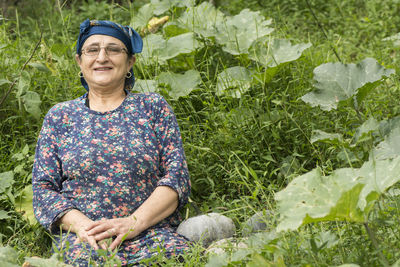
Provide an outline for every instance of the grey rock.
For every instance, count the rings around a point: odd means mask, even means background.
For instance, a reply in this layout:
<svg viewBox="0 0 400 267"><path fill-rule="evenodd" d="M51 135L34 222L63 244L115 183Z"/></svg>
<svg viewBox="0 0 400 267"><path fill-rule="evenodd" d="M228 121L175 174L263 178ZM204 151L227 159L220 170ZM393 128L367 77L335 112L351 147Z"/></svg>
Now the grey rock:
<svg viewBox="0 0 400 267"><path fill-rule="evenodd" d="M266 221L267 221L267 217L271 217L272 215L271 211L267 210L263 211L260 211L256 213L245 222L245 225L243 229L243 234L244 236L248 236L249 234L257 232L266 230L267 226Z"/></svg>
<svg viewBox="0 0 400 267"><path fill-rule="evenodd" d="M190 218L182 222L179 226L177 230L178 233L184 236L191 241L198 242L202 242L203 246L206 247L214 241L226 238L232 237L235 232L236 228L232 220L226 216L216 213L208 213L210 214L202 215Z"/></svg>

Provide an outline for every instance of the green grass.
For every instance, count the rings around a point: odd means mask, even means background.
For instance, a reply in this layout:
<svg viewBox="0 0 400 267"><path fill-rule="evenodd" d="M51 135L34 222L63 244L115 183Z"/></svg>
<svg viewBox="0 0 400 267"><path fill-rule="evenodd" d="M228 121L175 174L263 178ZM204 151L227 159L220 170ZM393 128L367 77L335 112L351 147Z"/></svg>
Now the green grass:
<svg viewBox="0 0 400 267"><path fill-rule="evenodd" d="M162 92L174 109L180 126L192 181L192 198L204 213L212 211L221 212L234 220L237 227L237 239L242 236L243 223L257 211L267 208L275 212L274 193L282 189L294 178L319 166L327 172L350 164L337 156L344 148L328 144L310 144L311 131L318 129L352 138L355 128L361 124L355 111L345 107L329 112L308 106L299 98L312 89L313 69L323 63L339 61L334 52L336 51L343 63L355 63L371 56L386 67L393 68L399 73L399 49L381 39L400 32L399 2L394 0L378 1L363 1L357 0L335 1L309 0L311 10L306 1L285 0L260 1L216 0L217 7L226 14L235 15L245 8L260 12L267 18L273 18L274 37L290 39L292 43L311 42L313 46L305 51L301 58L280 68L278 74L269 82L254 83L248 92L239 99L214 93L218 74L226 68L239 65L261 73L264 69L244 56L233 56L224 52L220 46L205 40L205 46L191 56L180 56L171 60L165 65L155 62L149 65L141 64L139 55L135 71L138 79L151 79L164 71L182 72L188 68L194 68L200 72L202 79L199 89L184 97L172 99L166 91ZM43 63L50 71L41 71L31 66L25 68L31 78L29 90L39 93L42 102L39 121L26 111L16 95L19 83L0 107L0 172L13 171L19 166L21 170L15 173L15 182L10 193L16 197L29 182L35 145L42 118L49 108L56 103L74 98L84 93L77 76L78 70L73 57L80 22L87 18L108 19L127 24L137 13L137 9L148 1L135 1L132 5L127 1L48 1L30 0L4 11L0 23L0 79L19 80L21 67L30 56L43 31L42 43L31 61ZM220 257L232 266L283 261L288 266L334 266L352 262L361 266L381 266L378 253L372 245L363 225L345 222L313 223L290 233L277 234L275 239L261 241L246 258L236 262L228 254ZM1 209L8 211L11 218L0 221L0 245L14 247L18 252L18 263L22 264L25 256L51 257L51 241L44 229L37 225L29 225L10 198L4 194L0 197ZM399 201L397 196L383 196L370 218L370 225L375 231L383 254L392 265L400 257L399 248L400 237L398 224L395 219L399 217ZM372 116L379 120L397 117L400 112L398 102L400 95L398 73L387 80L367 97L361 109L363 121ZM185 264L178 263L175 259L163 259L162 255L153 261L164 261L167 266L194 266L205 265L209 259L200 246L195 246L191 253L184 256ZM357 168L367 159L370 148L366 143L354 150L363 152L361 160L352 163ZM29 145L29 154L25 160L17 160L12 156L22 151L25 145ZM279 214L266 218L269 229L275 229ZM184 11L181 7L168 12L173 20ZM2 84L0 88L0 97L8 90L9 84ZM197 212L188 205L188 212L192 217ZM329 241L321 241L321 235L328 236ZM321 25L320 29L312 11Z"/></svg>

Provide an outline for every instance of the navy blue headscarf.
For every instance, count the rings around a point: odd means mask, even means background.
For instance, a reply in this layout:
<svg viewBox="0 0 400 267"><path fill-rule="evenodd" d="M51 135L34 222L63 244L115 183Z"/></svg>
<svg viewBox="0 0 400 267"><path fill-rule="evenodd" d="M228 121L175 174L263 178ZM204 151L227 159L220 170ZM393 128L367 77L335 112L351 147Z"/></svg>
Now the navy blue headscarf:
<svg viewBox="0 0 400 267"><path fill-rule="evenodd" d="M89 36L97 34L111 36L120 40L126 47L129 53L133 55L142 51L143 43L142 39L138 33L129 26L123 26L119 24L109 21L93 20L86 19L80 26L80 31L76 46L76 54L81 55L81 50L84 43ZM132 67L129 71L133 74L130 78L126 78L125 83L125 88L130 89L134 86L135 78ZM81 76L81 82L83 86L86 90L90 90L85 79Z"/></svg>

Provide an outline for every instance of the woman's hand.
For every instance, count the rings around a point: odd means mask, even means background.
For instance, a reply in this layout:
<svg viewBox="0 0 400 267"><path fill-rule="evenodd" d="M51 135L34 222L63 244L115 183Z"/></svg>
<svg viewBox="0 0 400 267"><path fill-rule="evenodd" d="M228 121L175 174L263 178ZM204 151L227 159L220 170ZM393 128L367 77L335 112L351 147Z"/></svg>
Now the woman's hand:
<svg viewBox="0 0 400 267"><path fill-rule="evenodd" d="M77 244L81 242L85 242L87 243L96 250L100 249L99 248L99 247L96 240L93 236L88 235L88 233L85 229L91 226L81 226L76 231L77 238L74 244ZM107 248L103 246L105 245L101 245L102 250Z"/></svg>
<svg viewBox="0 0 400 267"><path fill-rule="evenodd" d="M98 221L92 222L89 226L85 228L87 235L97 241L103 249L106 248L106 244L100 241L117 236L108 248L111 250L113 250L120 245L122 241L131 239L138 235L141 231L136 228L137 224L137 220L132 216L127 217L112 219L106 219Z"/></svg>

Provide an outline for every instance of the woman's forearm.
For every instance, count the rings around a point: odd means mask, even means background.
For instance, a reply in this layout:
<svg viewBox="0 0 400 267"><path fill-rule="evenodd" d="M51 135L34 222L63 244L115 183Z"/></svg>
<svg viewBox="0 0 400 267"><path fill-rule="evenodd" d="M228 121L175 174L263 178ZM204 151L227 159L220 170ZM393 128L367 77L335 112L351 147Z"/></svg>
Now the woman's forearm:
<svg viewBox="0 0 400 267"><path fill-rule="evenodd" d="M148 199L144 201L142 205L133 213L133 217L137 220L135 227L136 227L136 231L141 232L150 227L156 224L173 213L178 206L178 193L171 188L167 186L158 186L153 192Z"/></svg>

